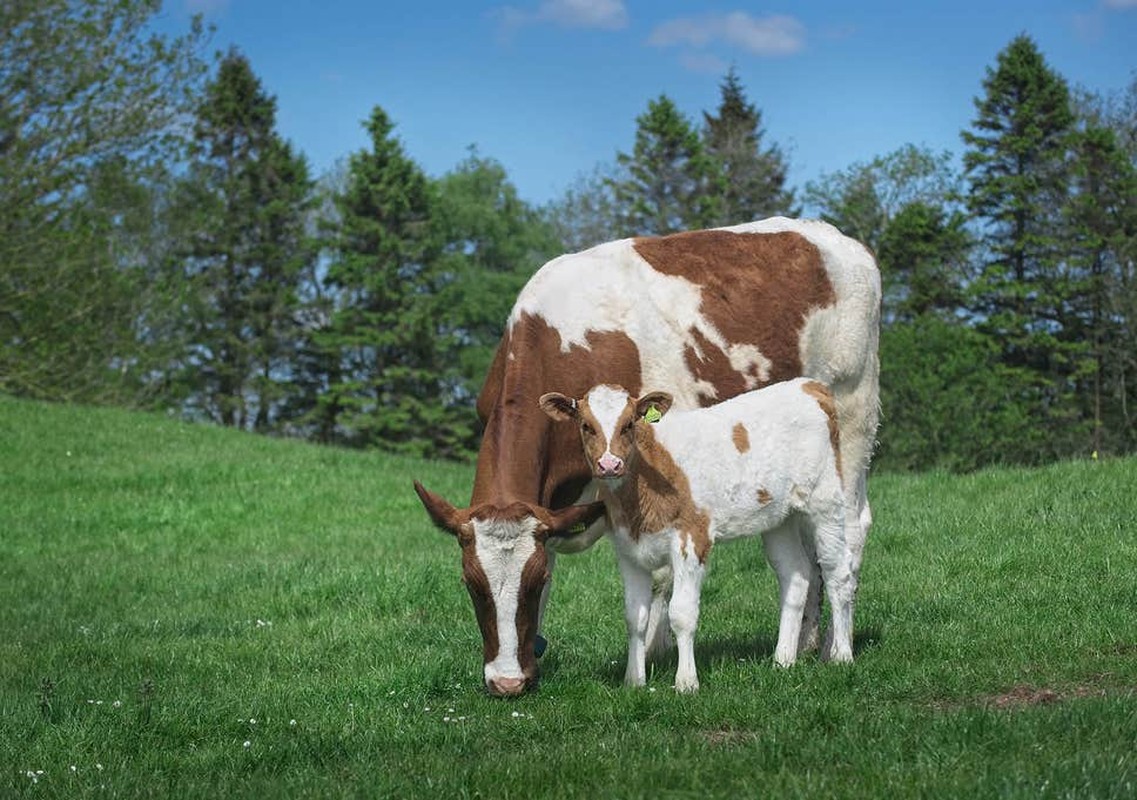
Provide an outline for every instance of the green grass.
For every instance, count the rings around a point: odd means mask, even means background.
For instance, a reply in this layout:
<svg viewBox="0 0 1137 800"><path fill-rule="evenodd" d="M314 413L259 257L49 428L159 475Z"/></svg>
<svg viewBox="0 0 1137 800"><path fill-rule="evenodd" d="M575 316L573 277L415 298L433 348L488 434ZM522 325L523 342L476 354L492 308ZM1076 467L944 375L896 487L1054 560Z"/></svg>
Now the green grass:
<svg viewBox="0 0 1137 800"><path fill-rule="evenodd" d="M432 529L410 486L414 476L457 502L468 497L471 469L267 439L120 411L51 406L0 398L0 797L676 797L1046 797L1137 797L1137 460L1067 463L1040 470L993 470L973 475L875 476L870 487L877 522L869 541L857 613L857 664L827 667L810 657L789 671L771 666L776 617L774 580L755 541L724 546L713 554L696 649L703 689L694 698L673 694L674 657L655 665L646 690L622 689L624 639L618 574L607 542L558 564L541 691L512 703L488 698L480 689L480 643L452 540Z"/></svg>

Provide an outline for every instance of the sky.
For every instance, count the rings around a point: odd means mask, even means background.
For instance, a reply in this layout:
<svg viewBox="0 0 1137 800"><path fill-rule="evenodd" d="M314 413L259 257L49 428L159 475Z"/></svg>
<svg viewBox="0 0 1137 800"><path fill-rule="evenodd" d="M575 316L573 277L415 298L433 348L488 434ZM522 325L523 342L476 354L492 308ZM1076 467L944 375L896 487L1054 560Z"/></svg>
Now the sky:
<svg viewBox="0 0 1137 800"><path fill-rule="evenodd" d="M780 145L790 162L789 184L800 189L808 181L911 144L961 154L960 131L971 126L987 69L994 66L998 52L1021 32L1033 37L1050 66L1072 85L1105 94L1123 91L1137 76L1137 0L1004 0L809 2L694 2L690 0L417 0L167 0L159 27L168 32L184 30L191 14L200 13L215 27L209 50L240 49L277 104L277 130L308 158L317 176L368 143L362 124L377 104L387 112L406 151L429 175L438 177L457 166L475 145L479 154L501 162L522 198L537 205L559 198L575 180L633 147L637 118L652 100L665 93L694 124L717 108L723 75L733 65L751 102L762 112L765 143Z"/></svg>

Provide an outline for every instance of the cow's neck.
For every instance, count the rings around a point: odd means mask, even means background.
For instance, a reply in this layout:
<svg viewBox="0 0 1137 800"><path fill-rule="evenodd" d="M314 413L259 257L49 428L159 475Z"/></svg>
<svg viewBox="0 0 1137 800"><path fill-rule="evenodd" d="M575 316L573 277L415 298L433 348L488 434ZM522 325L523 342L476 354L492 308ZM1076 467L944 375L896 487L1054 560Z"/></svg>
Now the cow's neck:
<svg viewBox="0 0 1137 800"><path fill-rule="evenodd" d="M477 462L470 507L485 503L502 505L518 501L554 508L562 507L575 501L588 483L589 474L580 450L579 438L574 426L555 424L542 414L521 414L516 411L517 406L537 408L537 397L525 397L495 407L489 416Z"/></svg>

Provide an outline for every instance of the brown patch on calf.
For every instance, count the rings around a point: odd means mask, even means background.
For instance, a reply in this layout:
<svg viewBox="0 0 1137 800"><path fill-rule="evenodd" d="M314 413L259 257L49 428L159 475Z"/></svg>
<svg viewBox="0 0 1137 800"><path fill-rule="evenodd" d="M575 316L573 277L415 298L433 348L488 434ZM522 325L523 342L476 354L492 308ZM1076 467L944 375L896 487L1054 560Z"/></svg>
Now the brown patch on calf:
<svg viewBox="0 0 1137 800"><path fill-rule="evenodd" d="M709 516L695 505L687 477L677 465L669 452L657 442L651 424L643 422L635 424L636 462L630 466L628 476L613 493L602 486L601 493L610 494L616 499L617 515L612 516L614 524L626 527L633 540L673 527L679 531L684 552L688 542L693 546L696 557L704 564L710 551Z"/></svg>
<svg viewBox="0 0 1137 800"><path fill-rule="evenodd" d="M809 381L802 385L803 390L816 401L827 417L831 444L835 455L838 477L841 478L840 431L835 400L828 387L818 381Z"/></svg>
<svg viewBox="0 0 1137 800"><path fill-rule="evenodd" d="M832 306L837 298L816 245L797 232L745 233L711 230L679 233L655 238L637 238L633 248L658 272L684 278L703 288L700 311L730 344L753 344L772 363L766 384L800 376L802 369L799 343L801 330L810 310ZM703 352L696 375L718 387L718 399L727 399L743 390L733 385L738 378L725 353L704 340L697 344ZM689 349L686 358L690 368L696 355Z"/></svg>
<svg viewBox="0 0 1137 800"><path fill-rule="evenodd" d="M764 488L759 488L757 494L758 501L761 505L765 505L771 502L773 498L769 491Z"/></svg>
<svg viewBox="0 0 1137 800"><path fill-rule="evenodd" d="M735 424L732 430L732 440L736 448L739 453L745 453L749 451L750 445L748 433L744 424L740 422Z"/></svg>

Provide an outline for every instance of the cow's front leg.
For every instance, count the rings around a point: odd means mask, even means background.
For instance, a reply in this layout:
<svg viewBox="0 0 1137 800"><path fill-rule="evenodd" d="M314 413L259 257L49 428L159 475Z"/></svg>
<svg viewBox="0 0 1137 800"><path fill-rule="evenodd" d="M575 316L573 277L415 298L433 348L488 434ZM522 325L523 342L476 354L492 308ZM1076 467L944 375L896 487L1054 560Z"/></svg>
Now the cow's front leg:
<svg viewBox="0 0 1137 800"><path fill-rule="evenodd" d="M681 541L681 537L676 536L672 548L673 588L669 609L670 623L675 636L678 652L678 663L674 688L679 692L695 692L699 685L694 655L694 636L697 628L700 607L701 585L705 570L689 541Z"/></svg>
<svg viewBox="0 0 1137 800"><path fill-rule="evenodd" d="M646 683L646 652L645 639L649 621L649 614L652 597L652 577L650 572L626 557L618 554L618 559L624 587L625 615L628 638L628 648L625 685L638 688Z"/></svg>

